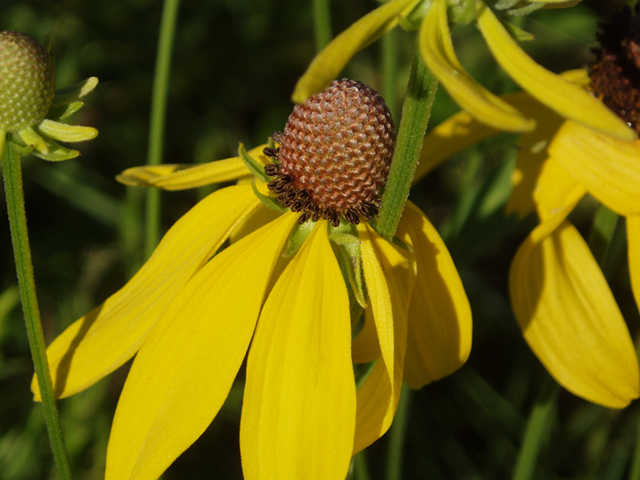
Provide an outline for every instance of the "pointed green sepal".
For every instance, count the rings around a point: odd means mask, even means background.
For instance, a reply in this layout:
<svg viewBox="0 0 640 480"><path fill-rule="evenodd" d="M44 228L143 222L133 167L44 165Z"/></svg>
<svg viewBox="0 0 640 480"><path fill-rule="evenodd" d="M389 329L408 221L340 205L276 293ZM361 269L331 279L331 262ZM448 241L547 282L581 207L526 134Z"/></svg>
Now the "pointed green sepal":
<svg viewBox="0 0 640 480"><path fill-rule="evenodd" d="M54 141L48 138L44 138L45 141L48 148L48 152L46 153L39 152L38 150L34 150L32 153L37 156L45 160L54 162L63 161L75 158L80 155L80 152L76 150L67 148L60 145Z"/></svg>
<svg viewBox="0 0 640 480"><path fill-rule="evenodd" d="M90 77L90 78L72 85L55 90L55 95L52 103L52 107L63 105L73 102L85 96L93 90L94 90L98 83L98 77Z"/></svg>
<svg viewBox="0 0 640 480"><path fill-rule="evenodd" d="M243 162L255 177L265 183L269 183L270 179L266 174L263 166L259 162L249 155L242 143L239 144L238 152L240 157Z"/></svg>
<svg viewBox="0 0 640 480"><path fill-rule="evenodd" d="M293 229L286 247L283 251L282 256L286 258L293 258L300 249L309 235L313 230L316 224L314 221L308 221L303 224L296 223Z"/></svg>
<svg viewBox="0 0 640 480"><path fill-rule="evenodd" d="M98 135L98 130L92 127L65 124L48 119L44 119L37 127L38 132L55 140L67 142L78 142L90 140L94 138Z"/></svg>
<svg viewBox="0 0 640 480"><path fill-rule="evenodd" d="M68 117L79 110L85 105L85 101L75 101L70 103L53 107L50 108L47 114L47 118L55 120L62 120Z"/></svg>
<svg viewBox="0 0 640 480"><path fill-rule="evenodd" d="M49 153L48 147L46 141L35 130L30 127L26 127L17 132L18 135L27 147L33 149L39 153L45 155Z"/></svg>
<svg viewBox="0 0 640 480"><path fill-rule="evenodd" d="M281 205L273 198L263 194L259 191L257 187L254 179L252 179L251 185L254 193L263 204L269 208L277 211L280 213L284 213L288 210Z"/></svg>

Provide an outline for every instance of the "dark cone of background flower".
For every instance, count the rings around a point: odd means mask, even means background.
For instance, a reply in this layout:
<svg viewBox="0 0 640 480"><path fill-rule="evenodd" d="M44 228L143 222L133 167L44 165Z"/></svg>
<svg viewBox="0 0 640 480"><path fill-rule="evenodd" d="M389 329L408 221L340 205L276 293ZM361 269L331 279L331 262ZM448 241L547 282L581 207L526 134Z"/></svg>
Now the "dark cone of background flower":
<svg viewBox="0 0 640 480"><path fill-rule="evenodd" d="M21 33L12 31L2 31L0 35L0 129L10 133L35 125L44 118L48 111L54 97L55 83L54 66L49 54L35 39Z"/></svg>
<svg viewBox="0 0 640 480"><path fill-rule="evenodd" d="M275 136L281 147L272 154L280 163L277 172L278 180L270 181L269 188L281 194L278 198L283 204L295 211L303 212L300 220L326 218L336 226L343 215L350 223L359 223L359 217L372 218L377 212L381 193L387 179L395 143L394 124L390 113L382 97L370 87L360 82L343 79L334 82L324 91L311 97L303 103L295 107L287 122L283 134ZM276 173L276 169L267 169L267 174Z"/></svg>
<svg viewBox="0 0 640 480"><path fill-rule="evenodd" d="M629 7L625 7L621 12L614 14L608 23L600 25L601 31L596 35L601 47L593 50L597 58L591 70L590 77L590 88L603 103L617 114L640 134L640 3L633 12Z"/></svg>

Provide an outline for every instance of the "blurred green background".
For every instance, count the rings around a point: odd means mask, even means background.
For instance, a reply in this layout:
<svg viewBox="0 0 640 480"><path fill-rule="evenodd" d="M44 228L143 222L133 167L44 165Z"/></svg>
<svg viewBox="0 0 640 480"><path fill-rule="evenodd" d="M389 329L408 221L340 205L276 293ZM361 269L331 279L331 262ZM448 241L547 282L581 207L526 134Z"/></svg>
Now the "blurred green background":
<svg viewBox="0 0 640 480"><path fill-rule="evenodd" d="M511 479L528 420L536 401L551 396L542 447L532 479L640 479L640 466L632 462L638 439L639 410L637 402L621 412L600 408L561 390L556 400L552 381L522 339L509 305L507 277L511 258L535 222L533 218L521 220L503 215L517 138L507 134L474 147L436 170L415 188L411 195L443 233L462 276L474 313L474 344L469 361L457 374L409 395L409 418L403 450L402 479ZM116 291L136 270L142 261L143 191L118 184L113 178L122 170L145 163L151 91L162 2L158 0L82 0L4 2L0 8L0 30L18 30L38 38L51 33L59 87L97 75L101 82L72 123L95 126L101 132L96 140L78 146L82 157L56 165L29 156L23 159L28 216L36 277L46 338L49 342L65 327ZM315 52L311 2L295 0L191 0L180 5L167 110L164 162L169 163L207 162L235 155L239 141L251 147L263 143L272 131L282 129L292 107L289 96ZM55 475L40 405L32 403L30 389L32 366L20 310L8 226L5 219L0 239L0 480L50 479ZM75 479L102 479L105 454L111 420L128 368L128 364L86 391L59 403ZM556 72L588 64L597 24L624 3L593 0L568 10L540 11L519 24L537 38L524 46L536 60ZM242 478L238 440L242 390L242 372L223 410L203 436L164 473L163 479ZM454 40L462 63L489 88L498 93L516 90L512 82L498 69L474 27L456 28ZM617 231L604 269L635 339L638 334L640 318L629 288L623 225ZM343 74L382 90L381 45L378 41L356 56ZM400 106L406 88L414 34L397 31L398 67L394 88L381 93ZM378 4L374 0L330 1L334 36ZM163 229L167 228L207 192L203 190L163 193ZM364 453L371 479L385 479L388 435ZM430 124L434 126L458 109L441 88ZM588 236L594 205L586 201L572 220ZM7 218L3 199L0 208Z"/></svg>

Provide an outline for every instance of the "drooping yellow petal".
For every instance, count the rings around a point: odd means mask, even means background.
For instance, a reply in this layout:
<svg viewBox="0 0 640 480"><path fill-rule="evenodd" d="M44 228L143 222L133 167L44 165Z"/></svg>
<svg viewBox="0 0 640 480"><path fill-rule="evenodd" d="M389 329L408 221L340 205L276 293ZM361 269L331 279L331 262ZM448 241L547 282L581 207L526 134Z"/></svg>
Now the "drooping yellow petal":
<svg viewBox="0 0 640 480"><path fill-rule="evenodd" d="M258 229L277 218L282 214L261 204L256 210L249 215L234 229L229 238L230 242L234 243L254 231Z"/></svg>
<svg viewBox="0 0 640 480"><path fill-rule="evenodd" d="M628 260L631 284L635 300L638 307L640 308L640 216L630 216L626 218L627 237L628 245Z"/></svg>
<svg viewBox="0 0 640 480"><path fill-rule="evenodd" d="M380 346L372 310L369 306L365 311L364 316L364 324L362 329L352 343L352 359L354 363L368 363L373 361L380 357Z"/></svg>
<svg viewBox="0 0 640 480"><path fill-rule="evenodd" d="M529 100L533 102L539 108L534 117L538 123L536 130L521 137L518 142L516 166L512 174L512 192L505 208L506 213L516 212L520 217L524 217L535 209L534 196L534 191L538 182L538 178L548 157L547 148L549 141L562 123L564 119L529 96Z"/></svg>
<svg viewBox="0 0 640 480"><path fill-rule="evenodd" d="M340 269L328 239L326 221L320 221L299 252L285 270L269 295L260 317L249 355L241 427L241 448L244 476L248 479L342 479L346 477L352 453L355 424L356 400L355 383L350 351L351 337L348 294Z"/></svg>
<svg viewBox="0 0 640 480"><path fill-rule="evenodd" d="M362 242L361 249L364 276L380 344L381 358L358 391L357 400L356 434L354 448L354 454L370 445L386 432L392 422L400 395L401 389L407 338L407 317L409 302L415 283L415 260L410 252L402 251L379 236L367 223L358 225L358 232Z"/></svg>
<svg viewBox="0 0 640 480"><path fill-rule="evenodd" d="M531 131L535 126L535 122L526 118L510 105L484 88L471 77L461 65L454 52L447 20L447 1L439 0L433 3L422 24L419 36L421 53L426 65L438 79L460 106L481 122L500 130L519 132Z"/></svg>
<svg viewBox="0 0 640 480"><path fill-rule="evenodd" d="M533 196L536 204L538 215L542 223L550 221L555 222L554 226L548 229L549 232L557 227L575 207L580 200L587 192L586 188L553 158L547 158L541 166ZM547 229L538 227L536 235L546 236L542 231Z"/></svg>
<svg viewBox="0 0 640 480"><path fill-rule="evenodd" d="M48 348L47 352L55 393L58 398L65 397L87 388L120 366L134 355L155 323L172 299L196 271L200 269L225 240L234 226L260 204L249 186L236 186L223 189L213 193L199 203L174 224L164 237L151 257L128 283L100 306L68 327ZM34 376L32 387L36 400L40 399L37 381Z"/></svg>
<svg viewBox="0 0 640 480"><path fill-rule="evenodd" d="M550 155L584 185L591 194L611 209L624 216L640 214L640 139L629 142L616 139L610 136L599 133L568 120L559 130L549 147Z"/></svg>
<svg viewBox="0 0 640 480"><path fill-rule="evenodd" d="M116 411L107 453L106 480L155 480L187 448L204 432L223 404L248 348L273 267L295 221L295 214L283 216L223 251L208 263L182 288L152 331L136 358L127 379Z"/></svg>
<svg viewBox="0 0 640 480"><path fill-rule="evenodd" d="M357 228L361 241L361 251L363 271L369 297L369 303L372 310L382 358L386 367L389 378L393 378L394 366L394 320L391 293L385 277L384 267L373 243L380 236L366 223L360 223ZM394 259L398 264L391 267L408 269L408 263L406 259L397 253ZM387 247L387 243L383 240L377 246Z"/></svg>
<svg viewBox="0 0 640 480"><path fill-rule="evenodd" d="M524 149L517 152L516 164L511 176L512 191L508 201L505 207L505 214L510 214L515 213L521 218L523 218L535 210L535 203L533 198L533 194L541 168L547 156L546 152L537 152L530 149Z"/></svg>
<svg viewBox="0 0 640 480"><path fill-rule="evenodd" d="M411 388L418 389L431 382L442 378L452 373L464 364L470 354L472 335L472 319L470 306L457 270L445 245L438 233L418 207L411 202L407 202L398 231L399 238L404 241L409 237L414 249L417 265L417 282L409 305L407 348L405 360L404 379Z"/></svg>
<svg viewBox="0 0 640 480"><path fill-rule="evenodd" d="M630 140L636 138L635 132L601 102L583 88L552 73L533 61L519 46L506 29L486 5L482 5L479 17L477 21L483 35L493 55L505 71L524 89L541 102L557 112L562 116L576 121L605 133L621 139Z"/></svg>
<svg viewBox="0 0 640 480"><path fill-rule="evenodd" d="M590 401L612 408L622 408L639 395L639 374L637 357L627 327L604 277L584 240L571 224L564 222L552 235L536 241L533 234L521 246L512 264L510 275L510 293L515 314L528 344L554 378L569 391Z"/></svg>
<svg viewBox="0 0 640 480"><path fill-rule="evenodd" d="M357 21L330 42L325 49L316 56L296 85L292 98L295 103L301 103L311 96L324 90L337 76L356 53L377 39L396 26L401 13L411 10L420 0L393 0L374 10Z"/></svg>
<svg viewBox="0 0 640 480"><path fill-rule="evenodd" d="M487 138L496 135L502 131L482 123L465 111L461 111L443 122L433 129L427 132L423 145L418 165L414 179L414 184L444 161L456 154ZM534 98L527 92L519 92L501 97L525 116L535 120L537 127L533 132L522 136L518 144L526 151L546 151L547 144L540 143L543 139L550 140L550 132L555 132L563 118ZM568 81L582 85L589 84L589 79L585 70L569 70L560 75ZM530 199L532 189L530 187L528 194ZM529 199L529 210L533 208Z"/></svg>
<svg viewBox="0 0 640 480"><path fill-rule="evenodd" d="M239 157L234 157L228 159L202 164L170 164L151 166L134 167L126 170L116 177L119 182L126 185L162 188L166 190L180 190L194 188L215 183L231 181L246 177L252 177L251 173ZM264 164L268 163L263 153L265 145L261 145L247 152L255 159Z"/></svg>

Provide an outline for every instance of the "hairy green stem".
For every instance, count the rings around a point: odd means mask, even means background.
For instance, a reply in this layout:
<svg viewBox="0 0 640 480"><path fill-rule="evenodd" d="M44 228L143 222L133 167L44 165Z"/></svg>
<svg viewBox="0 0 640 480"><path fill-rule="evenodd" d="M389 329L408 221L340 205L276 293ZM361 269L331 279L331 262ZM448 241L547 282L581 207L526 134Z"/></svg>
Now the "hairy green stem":
<svg viewBox="0 0 640 480"><path fill-rule="evenodd" d="M407 421L409 416L409 411L411 390L403 383L401 396L399 402L390 432L389 445L387 457L387 465L386 480L402 480L402 463L404 447L406 436Z"/></svg>
<svg viewBox="0 0 640 480"><path fill-rule="evenodd" d="M398 29L392 29L383 36L381 40L382 52L382 72L383 76L382 95L394 119L398 119L398 97L396 87L398 75L397 74L399 66L398 45L398 37L399 33Z"/></svg>
<svg viewBox="0 0 640 480"><path fill-rule="evenodd" d="M147 165L153 165L162 164L162 154L164 143L164 136L165 118L172 50L179 0L165 0L163 8L156 60L156 67L154 75L148 144L148 150ZM159 242L160 236L160 190L150 188L147 192L145 240L145 257L149 257Z"/></svg>
<svg viewBox="0 0 640 480"><path fill-rule="evenodd" d="M419 158L425 133L427 128L438 84L437 80L427 69L422 59L418 46L416 46L408 87L407 96L403 104L402 117L390 172L381 203L380 213L376 226L378 233L388 240L392 239L400 220Z"/></svg>
<svg viewBox="0 0 640 480"><path fill-rule="evenodd" d="M2 164L7 208L21 301L28 339L41 394L45 420L54 457L60 479L71 480L71 471L63 436L47 359L45 343L36 292L24 201L20 156L11 146L11 142L6 142Z"/></svg>
<svg viewBox="0 0 640 480"><path fill-rule="evenodd" d="M329 43L332 37L332 32L330 18L330 11L329 0L313 0L313 16L314 34L316 47L316 51L319 52Z"/></svg>

